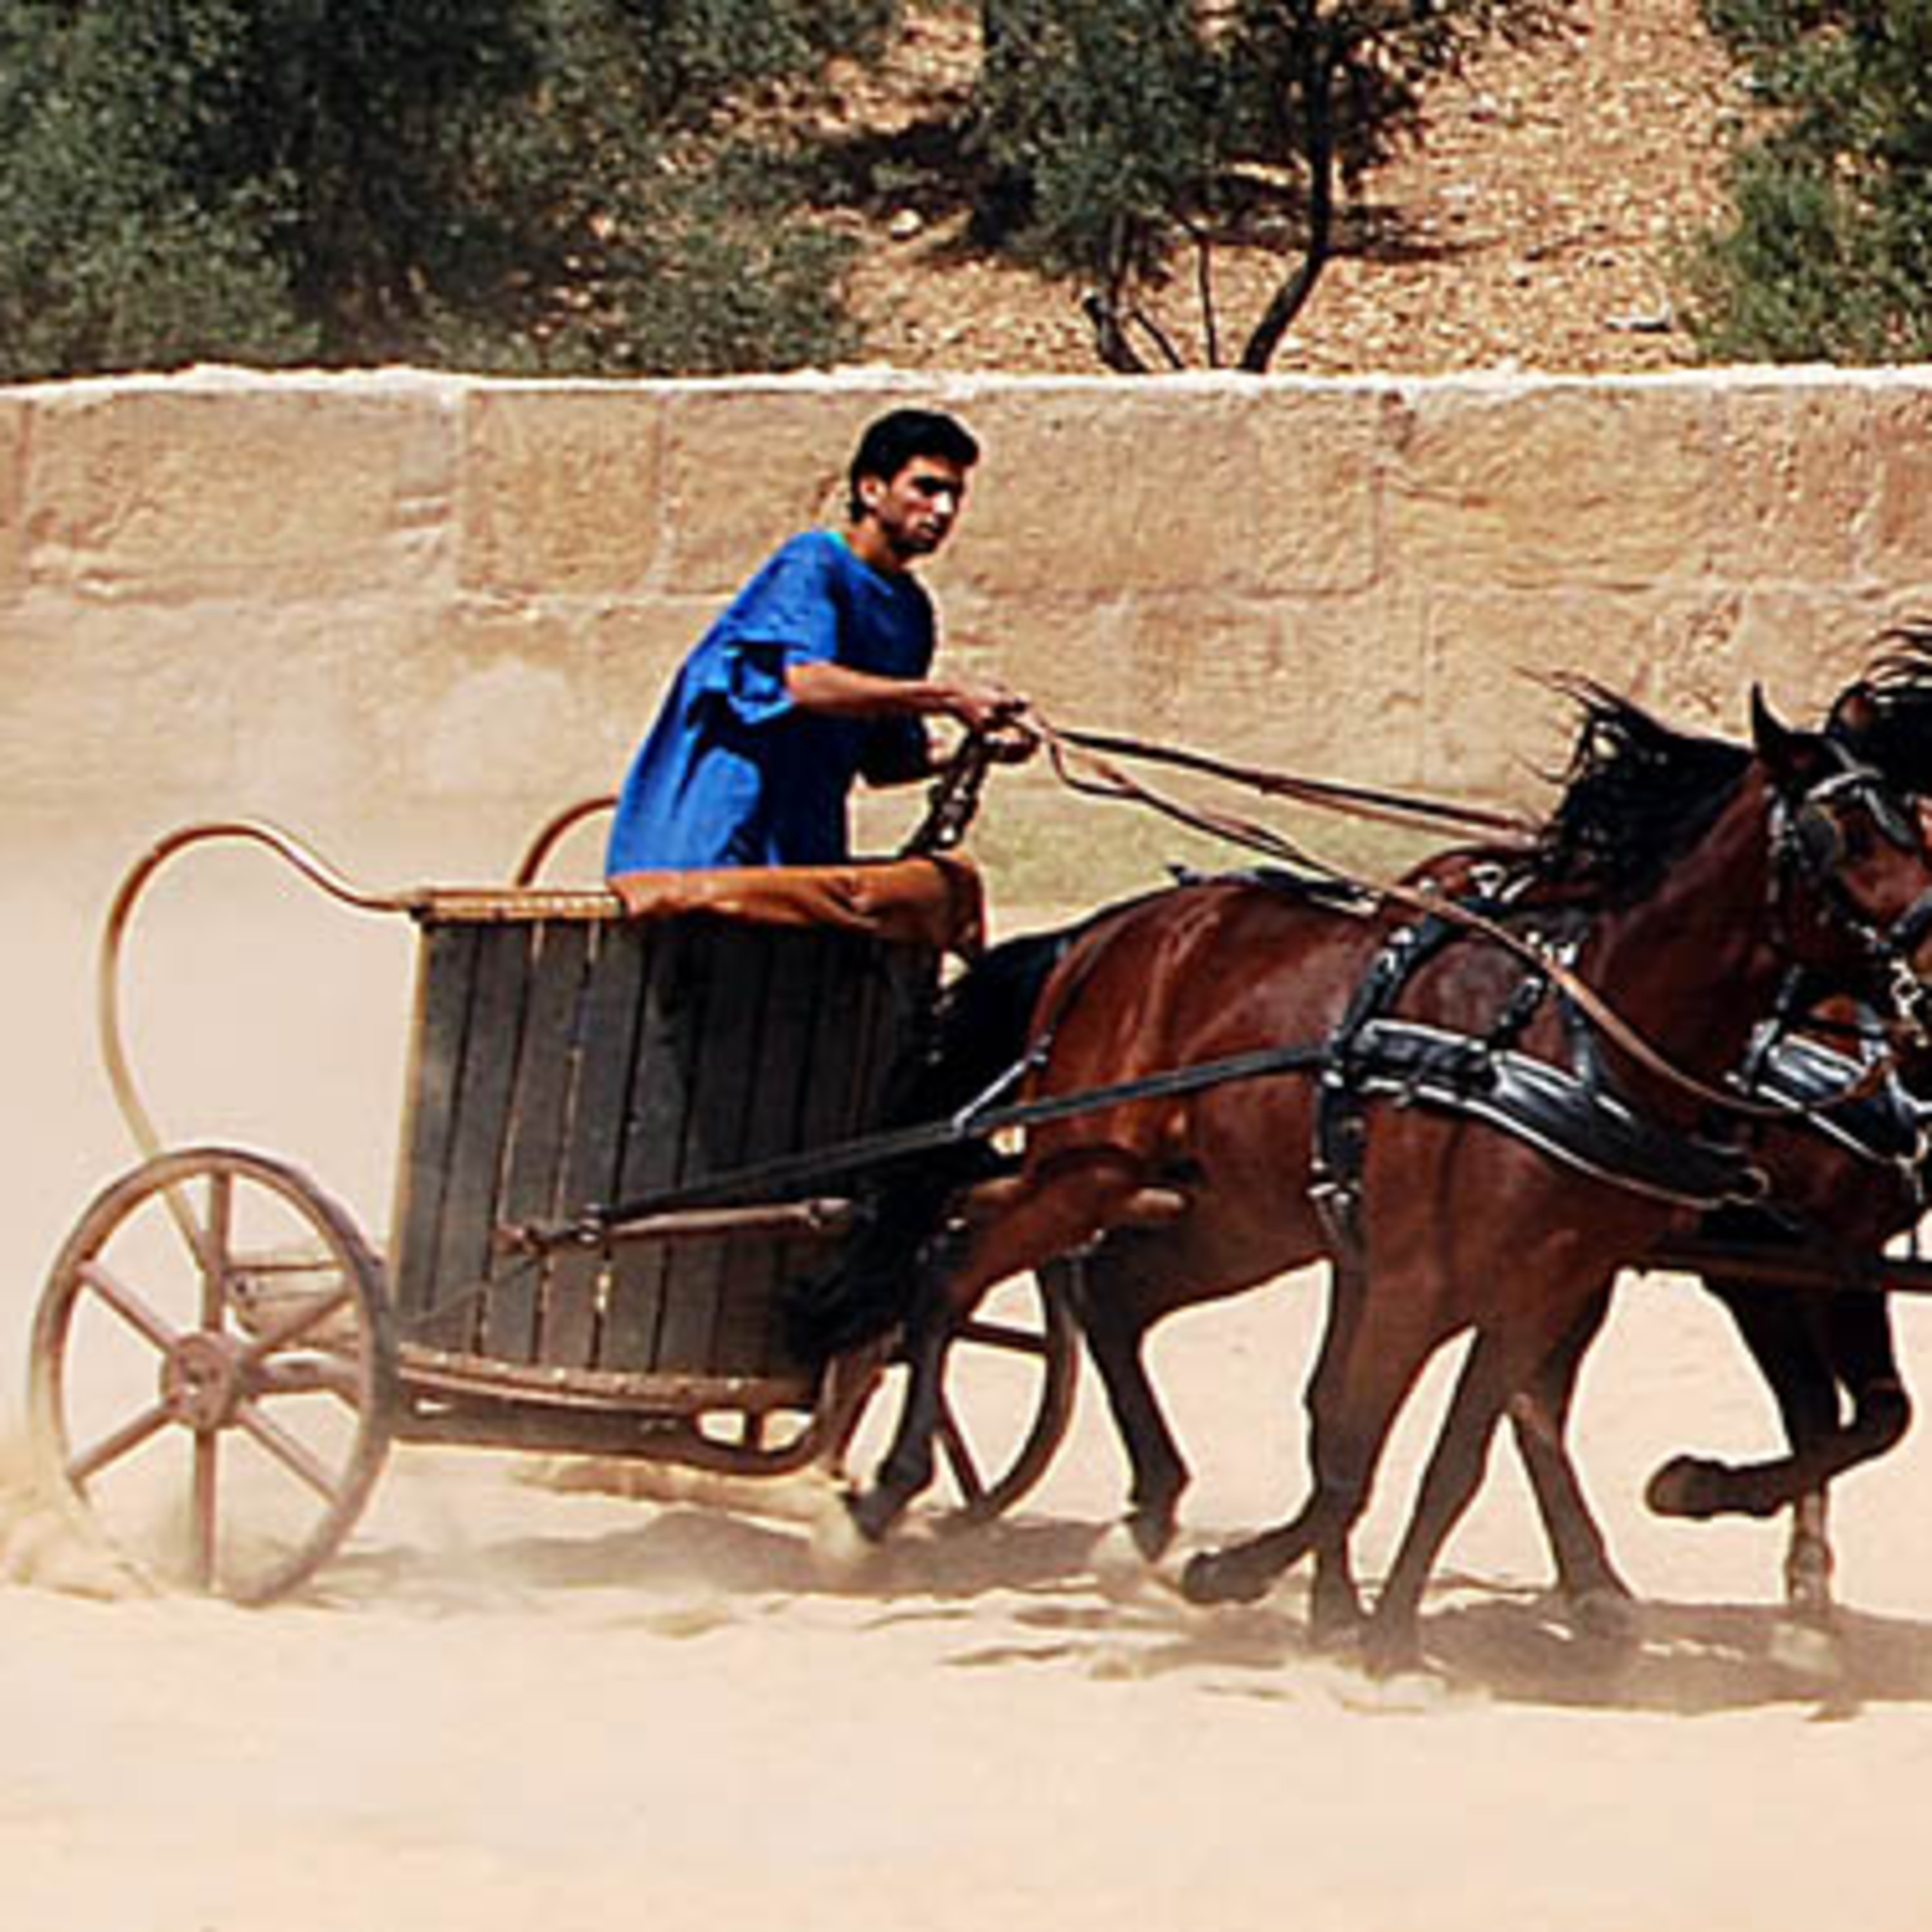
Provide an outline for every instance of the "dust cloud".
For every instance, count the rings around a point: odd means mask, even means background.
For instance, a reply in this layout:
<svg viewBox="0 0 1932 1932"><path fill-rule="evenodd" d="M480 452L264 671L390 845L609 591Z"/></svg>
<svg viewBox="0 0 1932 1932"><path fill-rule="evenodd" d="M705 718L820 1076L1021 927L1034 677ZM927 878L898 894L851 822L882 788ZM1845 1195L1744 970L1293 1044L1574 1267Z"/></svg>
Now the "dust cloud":
<svg viewBox="0 0 1932 1932"><path fill-rule="evenodd" d="M1430 1678L1387 1687L1308 1647L1300 1581L1249 1610L1197 1612L1158 1583L1112 1594L1096 1574L1095 1542L1122 1504L1121 1461L1092 1388L1046 1481L1010 1519L965 1536L923 1517L868 1571L829 1576L814 1557L811 1486L753 1496L466 1449L397 1450L348 1544L310 1592L260 1612L178 1594L128 1594L111 1558L41 1512L22 1478L21 1396L34 1303L56 1252L96 1191L134 1161L94 1044L94 944L121 870L164 825L17 829L1 887L10 916L4 1063L10 1073L0 1294L0 1666L10 1735L0 1827L10 1924L27 1932L364 1932L374 1923L574 1932L640 1912L673 1932L760 1923L864 1932L916 1918L937 1932L1110 1932L1124 1920L1210 1930L1675 1932L1847 1920L1874 1932L1918 1932L1924 1906L1916 1830L1932 1719L1932 1481L1924 1433L1844 1487L1835 1513L1844 1613L1834 1654L1795 1669L1778 1645L1778 1526L1663 1524L1641 1508L1642 1480L1672 1450L1762 1454L1774 1424L1714 1308L1682 1282L1633 1282L1584 1380L1578 1453L1621 1562L1645 1601L1637 1648L1613 1664L1571 1640L1542 1597L1548 1565L1520 1476L1502 1452L1429 1602ZM208 853L158 878L129 938L127 1030L143 1093L166 1141L258 1147L302 1166L380 1245L386 1236L413 956L407 923L351 914L255 855ZM1274 1519L1302 1492L1299 1391L1318 1331L1320 1282L1305 1276L1170 1324L1154 1365L1198 1477L1185 1518L1197 1543ZM424 827L385 834L328 827L330 860L374 884L484 876L516 828L482 827L447 860ZM1360 1550L1369 1576L1386 1560L1450 1366L1443 1364L1400 1435ZM1923 1387L1932 1329L1901 1310L1907 1378Z"/></svg>

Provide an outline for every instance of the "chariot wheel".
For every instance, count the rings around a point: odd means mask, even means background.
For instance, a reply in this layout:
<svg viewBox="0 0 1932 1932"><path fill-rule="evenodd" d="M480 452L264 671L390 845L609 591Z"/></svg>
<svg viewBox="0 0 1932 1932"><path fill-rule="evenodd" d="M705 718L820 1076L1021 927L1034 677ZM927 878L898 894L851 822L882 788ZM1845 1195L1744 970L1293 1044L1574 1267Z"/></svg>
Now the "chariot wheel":
<svg viewBox="0 0 1932 1932"><path fill-rule="evenodd" d="M1072 1411L1079 1360L1078 1332L1066 1299L1046 1279L1030 1275L1002 1285L956 1334L947 1363L936 1441L938 1488L942 1523L963 1528L988 1522L1010 1509L1040 1480L1067 1430Z"/></svg>
<svg viewBox="0 0 1932 1932"><path fill-rule="evenodd" d="M250 1152L208 1147L162 1154L109 1186L89 1205L58 1257L37 1312L31 1345L29 1412L37 1453L118 1552L156 1582L257 1605L287 1593L310 1578L339 1546L361 1511L387 1453L397 1388L394 1328L378 1263L346 1215L296 1168Z"/></svg>

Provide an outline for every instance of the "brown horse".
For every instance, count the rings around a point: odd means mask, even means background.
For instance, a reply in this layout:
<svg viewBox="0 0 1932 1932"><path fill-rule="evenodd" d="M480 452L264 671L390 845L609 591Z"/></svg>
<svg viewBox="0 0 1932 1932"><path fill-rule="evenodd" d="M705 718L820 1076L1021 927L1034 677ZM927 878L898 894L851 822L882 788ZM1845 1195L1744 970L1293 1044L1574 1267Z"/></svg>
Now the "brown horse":
<svg viewBox="0 0 1932 1932"><path fill-rule="evenodd" d="M1686 1454L1672 1458L1653 1475L1645 1498L1658 1514L1696 1520L1792 1513L1784 1568L1786 1611L1803 1628L1828 1632L1834 1617L1828 1490L1838 1478L1894 1448L1910 1427L1913 1407L1897 1361L1888 1299L1870 1287L1870 1265L1889 1239L1918 1224L1932 1190L1932 1055L1922 1041L1882 1067L1874 1016L1843 1001L1763 1032L1751 1055L1746 1084L1797 1103L1802 1111L1791 1124L1751 1124L1752 1154L1772 1184L1766 1204L1719 1209L1674 1256L1680 1268L1709 1253L1699 1270L1705 1286L1724 1306L1772 1395L1787 1442L1786 1456L1739 1466ZM1516 1418L1517 1438L1567 1594L1602 1586L1608 1558L1562 1443L1579 1366L1610 1309L1607 1292L1591 1307L1539 1377L1536 1402ZM1874 669L1879 706L1846 706L1862 756L1924 783L1932 628L1906 624L1886 634L1894 649ZM1795 1287L1776 1278L1795 1250L1810 1280Z"/></svg>
<svg viewBox="0 0 1932 1932"><path fill-rule="evenodd" d="M1722 1303L1773 1396L1789 1447L1786 1456L1740 1466L1684 1454L1665 1462L1646 1488L1646 1501L1659 1514L1702 1520L1730 1514L1765 1519L1789 1508L1792 1518L1784 1566L1786 1609L1800 1625L1824 1631L1832 1624L1834 1556L1828 1533L1828 1488L1840 1476L1895 1447L1910 1427L1913 1408L1898 1364L1888 1298L1871 1289L1864 1274L1888 1239L1916 1224L1926 1206L1923 1054L1905 1063L1910 1084L1892 1072L1871 1095L1822 1110L1802 1124L1760 1130L1754 1136L1754 1156L1771 1180L1771 1205L1720 1208L1699 1227L1703 1285ZM1576 1330L1539 1376L1534 1404L1518 1421L1517 1437L1566 1594L1601 1584L1600 1541L1563 1450L1562 1437L1582 1355L1609 1312L1606 1293L1581 1316ZM1800 1035L1799 1055L1840 1090L1858 1080L1858 1064L1833 1052L1827 1060ZM1795 1254L1810 1273L1831 1280L1834 1268L1844 1276L1832 1286L1792 1286L1776 1278L1779 1262ZM1698 1244L1677 1251L1672 1264L1684 1268L1700 1256Z"/></svg>
<svg viewBox="0 0 1932 1932"><path fill-rule="evenodd" d="M1879 1002L1897 1000L1900 960L1888 935L1932 886L1932 861L1884 775L1858 762L1841 731L1791 733L1754 704L1754 750L1669 730L1629 704L1592 697L1568 788L1524 867L1534 896L1588 908L1576 967L1680 1075L1628 1041L1603 1040L1596 1050L1618 1089L1645 1119L1688 1132L1730 1065L1792 964ZM1520 1138L1460 1114L1376 1102L1361 1119L1358 1256L1340 1270L1322 1354L1309 1390L1315 1492L1290 1522L1189 1566L1186 1587L1202 1601L1258 1596L1301 1554L1317 1552L1317 1622L1354 1618L1346 1548L1396 1412L1435 1349L1465 1329L1477 1338L1405 1542L1378 1605L1373 1639L1384 1660L1411 1654L1422 1586L1441 1541L1474 1492L1496 1421L1580 1328L1618 1266L1642 1256L1683 1208L1558 1162ZM859 1528L878 1536L930 1479L947 1339L992 1284L1029 1267L1066 1271L1134 1468L1131 1527L1144 1550L1164 1547L1186 1474L1139 1359L1148 1328L1172 1310L1235 1292L1344 1246L1311 1197L1318 1083L1289 1074L1097 1109L1035 1129L1000 1208L937 1268L910 1271L901 1309L912 1377L898 1434L872 1486L850 1503ZM1095 922L1055 968L1034 1019L1030 1094L1066 1094L1288 1042L1333 1042L1404 922L1400 910L1288 883L1235 879L1182 887ZM1526 1012L1519 953L1474 936L1440 950L1404 978L1400 1011L1452 1035L1482 1037L1510 1023L1528 1052L1562 1060L1565 1024L1548 1004ZM1148 1202L1179 1198L1184 1210L1145 1225ZM1564 1566L1574 1577L1590 1567L1580 1548Z"/></svg>

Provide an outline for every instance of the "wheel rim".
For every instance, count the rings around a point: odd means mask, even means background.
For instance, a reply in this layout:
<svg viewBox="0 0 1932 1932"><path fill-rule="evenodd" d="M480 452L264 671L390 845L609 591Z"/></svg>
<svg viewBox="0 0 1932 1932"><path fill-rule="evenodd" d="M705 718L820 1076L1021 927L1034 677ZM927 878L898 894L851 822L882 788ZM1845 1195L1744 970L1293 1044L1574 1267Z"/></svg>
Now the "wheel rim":
<svg viewBox="0 0 1932 1932"><path fill-rule="evenodd" d="M32 1354L29 1409L40 1454L122 1554L156 1580L254 1604L271 1600L302 1583L336 1550L361 1510L387 1452L395 1386L394 1337L378 1265L347 1216L297 1170L263 1156L228 1149L199 1149L161 1155L111 1186L88 1208L56 1264L37 1315Z"/></svg>
<svg viewBox="0 0 1932 1932"><path fill-rule="evenodd" d="M1030 1276L1008 1284L956 1334L950 1353L937 1434L939 1466L954 1493L953 1520L968 1526L990 1520L1010 1508L1040 1480L1066 1432L1072 1409L1078 1363L1076 1330L1064 1299L1050 1284ZM980 1388L996 1366L1003 1388Z"/></svg>

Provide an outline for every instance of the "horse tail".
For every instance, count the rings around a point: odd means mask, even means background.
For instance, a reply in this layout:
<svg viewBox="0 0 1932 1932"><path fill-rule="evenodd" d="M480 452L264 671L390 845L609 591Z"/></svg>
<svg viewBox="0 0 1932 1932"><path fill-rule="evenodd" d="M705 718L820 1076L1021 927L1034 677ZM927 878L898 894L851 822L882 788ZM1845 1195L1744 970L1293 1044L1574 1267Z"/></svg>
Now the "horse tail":
<svg viewBox="0 0 1932 1932"><path fill-rule="evenodd" d="M814 1365L886 1333L904 1318L916 1299L951 1202L966 1186L996 1171L1000 1157L982 1141L964 1137L958 1142L879 1166L862 1178L856 1190L858 1224L836 1268L787 1282L782 1301L788 1346L801 1360ZM982 1097L1018 1066L1028 1050L1035 1009L1048 978L1070 946L1093 922L1090 919L1055 931L1022 936L990 949L940 995L932 1017L888 1073L880 1125L885 1130L946 1120Z"/></svg>

